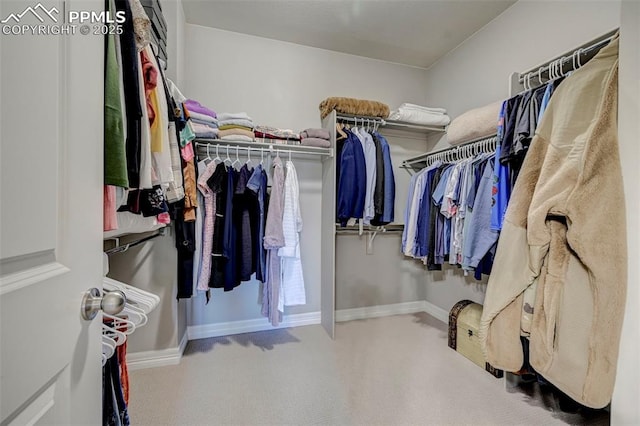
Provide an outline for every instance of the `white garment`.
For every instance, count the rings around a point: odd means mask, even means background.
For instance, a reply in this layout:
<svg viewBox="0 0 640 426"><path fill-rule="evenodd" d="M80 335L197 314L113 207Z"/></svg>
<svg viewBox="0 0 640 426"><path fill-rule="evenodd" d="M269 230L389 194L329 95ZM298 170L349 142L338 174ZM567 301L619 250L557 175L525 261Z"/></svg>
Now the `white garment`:
<svg viewBox="0 0 640 426"><path fill-rule="evenodd" d="M405 226L407 232L406 243L404 252L405 256L414 257L414 252L417 229L417 221L424 191L424 186L426 174L431 168L425 168L415 176L415 182L414 191L411 200L409 219L408 223Z"/></svg>
<svg viewBox="0 0 640 426"><path fill-rule="evenodd" d="M364 141L364 151L366 170L366 185L365 202L363 215L364 219L364 224L370 224L370 222L375 216L374 194L375 190L377 170L376 155L376 148L372 136L363 129L360 129L360 133Z"/></svg>
<svg viewBox="0 0 640 426"><path fill-rule="evenodd" d="M168 120L168 103L162 78L162 74L158 71L157 85L155 89L158 106L158 110L155 115L155 119L159 121L161 141L161 152L152 152L153 164L158 184L175 184L175 179L173 171L171 156L171 147L168 130L169 125ZM153 65L159 70L161 70L152 48L149 44L145 49Z"/></svg>
<svg viewBox="0 0 640 426"><path fill-rule="evenodd" d="M459 190L456 189L456 193L459 194L457 200L455 200L456 207L455 214L452 218L449 262L451 265L462 264L462 259L463 231L464 225L464 216L466 212L466 208L465 204L467 200L468 184L468 179L467 179L470 167L473 157L460 162L460 167L458 183Z"/></svg>
<svg viewBox="0 0 640 426"><path fill-rule="evenodd" d="M204 197L200 191L197 191L197 196L198 208L196 208L195 233L195 248L193 258L193 272L194 294L196 293L198 281L201 272L202 258L201 260L202 252L202 245L204 240L203 235L204 208L205 204ZM197 163L197 176L203 176L207 166L204 160Z"/></svg>
<svg viewBox="0 0 640 426"><path fill-rule="evenodd" d="M282 225L285 245L277 250L281 261L281 289L278 302L278 310L283 312L284 306L302 305L306 303L306 298L302 266L300 255L300 248L299 233L302 229L302 220L299 201L299 186L296 171L292 161L287 161L284 194L284 205Z"/></svg>
<svg viewBox="0 0 640 426"><path fill-rule="evenodd" d="M181 104L186 101L186 98L181 92L177 86L172 80L167 78L166 80L168 89L170 94L173 98L175 102Z"/></svg>
<svg viewBox="0 0 640 426"><path fill-rule="evenodd" d="M140 145L140 161L139 184L139 189L151 189L153 186L152 166L151 145L151 136L148 112L146 107L147 103L145 91L145 84L142 69L142 64L140 54L137 55L138 69L138 75L140 95L140 102L142 106Z"/></svg>

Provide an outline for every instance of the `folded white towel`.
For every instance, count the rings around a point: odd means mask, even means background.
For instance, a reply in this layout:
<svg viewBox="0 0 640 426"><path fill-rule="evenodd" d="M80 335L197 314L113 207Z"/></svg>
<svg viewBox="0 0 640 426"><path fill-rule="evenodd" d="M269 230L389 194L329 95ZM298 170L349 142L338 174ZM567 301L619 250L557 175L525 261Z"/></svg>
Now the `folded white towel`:
<svg viewBox="0 0 640 426"><path fill-rule="evenodd" d="M399 110L404 109L408 109L417 110L435 113L446 114L446 109L442 108L439 108L427 107L415 104L409 103L404 103L398 108Z"/></svg>
<svg viewBox="0 0 640 426"><path fill-rule="evenodd" d="M414 109L402 109L400 110L391 112L388 118L389 121L400 121L418 124L436 126L446 126L451 121L448 115L440 113L435 113L423 111L419 111Z"/></svg>

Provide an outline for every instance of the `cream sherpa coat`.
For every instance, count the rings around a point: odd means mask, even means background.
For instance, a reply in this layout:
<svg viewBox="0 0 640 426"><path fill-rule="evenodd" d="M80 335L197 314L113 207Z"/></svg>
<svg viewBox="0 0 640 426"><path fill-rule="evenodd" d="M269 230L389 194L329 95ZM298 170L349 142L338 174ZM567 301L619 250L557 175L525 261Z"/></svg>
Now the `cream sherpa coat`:
<svg viewBox="0 0 640 426"><path fill-rule="evenodd" d="M537 279L537 286L530 340L530 363L544 377L575 400L589 407L599 408L609 404L613 389L627 285L627 261L624 199L617 136L617 93L618 41L617 37L583 67L565 80L554 94L537 131L518 178L507 212L486 294L480 330L480 338L487 362L498 368L516 372L523 364L523 355L520 340L520 322L524 290Z"/></svg>

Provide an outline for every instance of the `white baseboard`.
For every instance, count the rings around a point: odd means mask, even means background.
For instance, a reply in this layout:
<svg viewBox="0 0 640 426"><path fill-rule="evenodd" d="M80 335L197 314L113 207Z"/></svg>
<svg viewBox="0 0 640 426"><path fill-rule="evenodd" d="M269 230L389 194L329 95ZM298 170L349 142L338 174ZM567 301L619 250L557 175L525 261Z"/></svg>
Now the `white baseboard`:
<svg viewBox="0 0 640 426"><path fill-rule="evenodd" d="M281 324L276 327L272 326L266 318L210 324L190 326L188 328L188 339L191 340L232 335L260 331L302 326L320 324L321 320L321 316L320 312L313 312L300 314L285 315Z"/></svg>
<svg viewBox="0 0 640 426"><path fill-rule="evenodd" d="M412 302L408 302L385 305L381 305L366 307L346 309L336 310L336 321L341 322L353 320L372 318L394 315L415 313L425 311L424 302L422 301L416 301Z"/></svg>
<svg viewBox="0 0 640 426"><path fill-rule="evenodd" d="M179 364L185 349L188 342L188 337L185 332L178 347L161 350L137 352L127 354L127 368L132 371L135 370Z"/></svg>
<svg viewBox="0 0 640 426"><path fill-rule="evenodd" d="M448 324L449 318L449 312L427 301L423 301L424 311L428 314L432 316L446 324Z"/></svg>

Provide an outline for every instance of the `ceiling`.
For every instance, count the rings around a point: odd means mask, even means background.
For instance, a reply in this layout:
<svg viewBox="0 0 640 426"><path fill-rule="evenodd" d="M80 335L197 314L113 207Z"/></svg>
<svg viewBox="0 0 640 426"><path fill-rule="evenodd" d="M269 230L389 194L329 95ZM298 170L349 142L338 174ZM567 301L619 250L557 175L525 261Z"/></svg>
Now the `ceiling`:
<svg viewBox="0 0 640 426"><path fill-rule="evenodd" d="M427 68L448 52L453 49L513 4L515 0L291 0L183 0L187 23L195 24L351 54L419 67Z"/></svg>

